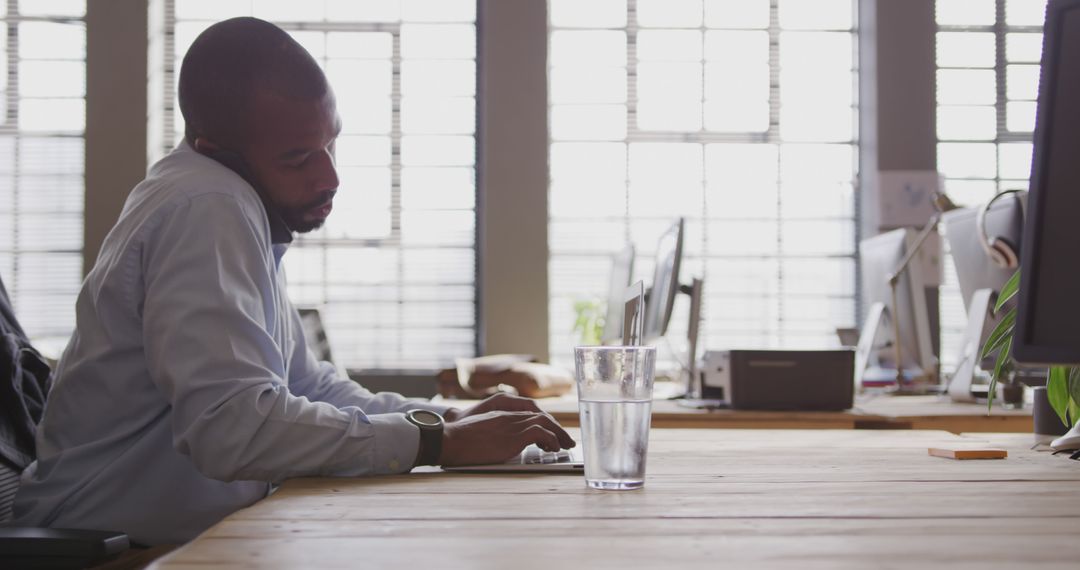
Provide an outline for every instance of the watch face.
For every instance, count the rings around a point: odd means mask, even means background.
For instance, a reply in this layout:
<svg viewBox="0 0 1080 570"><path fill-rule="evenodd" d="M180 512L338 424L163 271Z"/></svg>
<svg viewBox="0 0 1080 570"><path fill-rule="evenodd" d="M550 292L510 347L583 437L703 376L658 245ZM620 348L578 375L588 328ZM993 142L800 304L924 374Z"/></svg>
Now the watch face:
<svg viewBox="0 0 1080 570"><path fill-rule="evenodd" d="M442 419L437 413L426 410L412 410L410 413L411 417L416 421L421 424L434 427L442 424Z"/></svg>

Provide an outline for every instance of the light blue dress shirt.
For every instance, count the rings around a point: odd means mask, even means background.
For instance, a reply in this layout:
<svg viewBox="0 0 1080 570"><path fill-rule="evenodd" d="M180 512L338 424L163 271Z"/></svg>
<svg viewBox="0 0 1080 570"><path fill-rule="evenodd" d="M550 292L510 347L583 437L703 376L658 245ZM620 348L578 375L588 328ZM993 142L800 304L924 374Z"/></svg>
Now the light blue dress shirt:
<svg viewBox="0 0 1080 570"><path fill-rule="evenodd" d="M37 437L38 461L26 470L15 503L16 524L123 531L139 544L186 542L223 517L266 496L274 482L297 476L356 476L408 472L418 452L419 431L401 412L418 407L444 413L448 407L410 401L394 393L374 394L337 375L332 364L317 361L307 347L297 311L288 300L281 261L288 244L273 244L267 213L255 190L234 172L182 144L150 169L148 177L132 191L77 299L77 329L64 352Z"/></svg>

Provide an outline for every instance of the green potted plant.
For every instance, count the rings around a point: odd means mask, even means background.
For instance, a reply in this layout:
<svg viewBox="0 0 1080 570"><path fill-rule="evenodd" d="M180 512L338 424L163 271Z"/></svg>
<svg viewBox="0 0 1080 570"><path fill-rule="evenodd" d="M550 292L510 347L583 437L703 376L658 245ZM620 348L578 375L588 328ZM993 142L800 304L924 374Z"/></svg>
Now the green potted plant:
<svg viewBox="0 0 1080 570"><path fill-rule="evenodd" d="M982 350L980 357L984 358L996 352L994 369L991 378L988 397L988 413L992 405L996 387L998 381L1009 381L1014 371L1014 365L1011 356L1011 350L1016 321L1017 307L1014 305L1006 311L998 324L989 336ZM1052 407L1064 423L1070 426L1080 418L1080 367L1050 366L1047 380L1047 397ZM1020 270L1018 269L1004 285L993 310L996 316L1018 292L1020 284Z"/></svg>
<svg viewBox="0 0 1080 570"><path fill-rule="evenodd" d="M594 299L579 299L574 302L575 321L572 331L579 334L579 340L582 345L600 345L606 318L606 306L604 302Z"/></svg>

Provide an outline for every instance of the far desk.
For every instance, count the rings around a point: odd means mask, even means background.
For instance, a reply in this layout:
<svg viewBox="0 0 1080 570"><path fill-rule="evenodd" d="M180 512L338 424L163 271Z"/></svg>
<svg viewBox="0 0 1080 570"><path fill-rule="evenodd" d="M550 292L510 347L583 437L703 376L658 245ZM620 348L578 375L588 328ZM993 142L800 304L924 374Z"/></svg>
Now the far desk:
<svg viewBox="0 0 1080 570"><path fill-rule="evenodd" d="M295 568L534 568L550 570L565 568L921 568L1075 568L1080 552L1080 462L1028 449L1029 437L1013 435L1001 439L1011 454L1006 460L958 461L927 456L927 447L962 442L962 437L940 431L777 430L652 430L646 487L641 491L607 492L586 489L580 475L473 475L436 472L367 479L297 479L286 482L274 495L229 517L156 565L167 570L224 566Z"/></svg>
<svg viewBox="0 0 1080 570"><path fill-rule="evenodd" d="M851 410L835 412L788 412L729 410L697 410L684 407L671 400L654 400L652 415L652 426L667 428L735 428L758 429L938 429L954 433L973 432L1032 432L1031 409L1006 410L995 403L993 411L989 416L985 404L960 404L951 402L947 396L881 396L859 397ZM573 396L538 400L541 408L550 413L564 426L579 426L577 401Z"/></svg>

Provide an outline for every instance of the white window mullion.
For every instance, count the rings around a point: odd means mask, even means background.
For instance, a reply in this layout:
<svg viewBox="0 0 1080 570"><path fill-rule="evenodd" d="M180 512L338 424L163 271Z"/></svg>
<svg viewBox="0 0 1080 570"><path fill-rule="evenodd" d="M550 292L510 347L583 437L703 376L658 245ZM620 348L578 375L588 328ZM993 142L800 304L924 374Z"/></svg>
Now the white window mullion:
<svg viewBox="0 0 1080 570"><path fill-rule="evenodd" d="M676 216L687 217L683 280L705 274L705 346L822 346L836 343L833 327L854 325L854 123L854 67L844 67L854 49L854 2L831 0L807 8L803 1L610 0L592 3L552 0L549 57L551 139L550 225L550 354L565 364L577 337L571 330L574 302L588 300L603 302L611 256L628 240L637 246L635 277L649 281L657 237ZM801 79L814 74L813 57L783 56L788 40L801 49L821 52L819 60L829 73L827 90ZM677 352L686 326L686 302L680 301L668 336ZM818 99L830 114L847 118L836 126L805 112ZM625 134L615 132L604 119L618 107L624 114ZM621 93L608 82L624 67L627 78ZM843 52L840 58L830 57L839 45ZM621 41L621 54L611 46Z"/></svg>
<svg viewBox="0 0 1080 570"><path fill-rule="evenodd" d="M0 273L20 321L29 336L49 353L58 352L74 327L74 303L82 277L85 102L85 3L39 4L7 0L0 7L0 25L4 39L0 44L0 105L4 106L0 115Z"/></svg>

